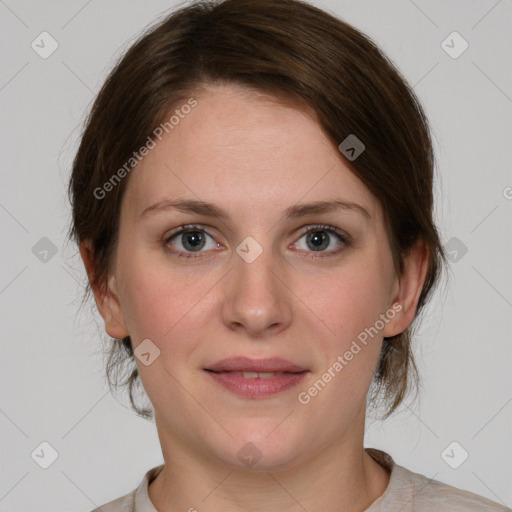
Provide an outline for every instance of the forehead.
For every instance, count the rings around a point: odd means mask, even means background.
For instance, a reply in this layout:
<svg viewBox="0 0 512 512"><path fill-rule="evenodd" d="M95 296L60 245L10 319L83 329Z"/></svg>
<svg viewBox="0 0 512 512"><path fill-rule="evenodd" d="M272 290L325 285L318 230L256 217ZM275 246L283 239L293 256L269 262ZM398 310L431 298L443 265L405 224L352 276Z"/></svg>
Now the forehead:
<svg viewBox="0 0 512 512"><path fill-rule="evenodd" d="M362 204L374 217L379 211L378 201L346 164L335 145L326 135L317 121L302 109L282 104L270 97L256 94L242 87L230 84L211 86L194 95L198 105L181 118L169 133L164 133L163 137L131 173L125 199L134 214L139 213L150 204L160 200L182 197L224 205L224 209L250 207L253 211L281 205L280 210L300 201L324 200L328 198L342 198Z"/></svg>

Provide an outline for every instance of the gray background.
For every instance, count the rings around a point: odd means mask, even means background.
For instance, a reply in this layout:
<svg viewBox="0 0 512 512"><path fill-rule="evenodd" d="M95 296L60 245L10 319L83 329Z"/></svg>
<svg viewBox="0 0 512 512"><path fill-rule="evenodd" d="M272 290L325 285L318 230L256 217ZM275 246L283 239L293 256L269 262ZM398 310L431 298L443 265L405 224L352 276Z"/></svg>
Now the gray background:
<svg viewBox="0 0 512 512"><path fill-rule="evenodd" d="M2 340L0 416L1 440L0 511L87 511L136 488L146 470L162 462L155 426L130 412L127 399L111 397L104 379L100 338L104 324L89 305L77 314L85 273L74 246L64 244L69 212L65 190L83 116L115 60L143 28L176 3L168 0L145 2L105 0L47 2L0 0L0 37L2 64L0 73L1 153L0 225L1 231L0 303ZM443 241L454 254L449 285L440 286L413 345L423 383L420 401L406 404L387 422L368 421L365 445L383 449L409 469L512 506L511 463L512 388L511 384L512 342L512 178L511 171L512 77L510 61L512 13L511 0L324 1L317 2L367 33L388 53L418 93L431 120L439 165L436 215ZM455 30L469 43L469 48L456 59L446 54L440 43ZM470 456L458 469L452 469L440 454L455 440ZM46 30L60 45L48 59L41 58L30 46ZM46 440L58 453L58 459L44 470L30 457L34 450L48 458L50 451L38 445ZM48 243L46 236L56 248L56 254L42 252ZM456 446L452 459L461 456Z"/></svg>

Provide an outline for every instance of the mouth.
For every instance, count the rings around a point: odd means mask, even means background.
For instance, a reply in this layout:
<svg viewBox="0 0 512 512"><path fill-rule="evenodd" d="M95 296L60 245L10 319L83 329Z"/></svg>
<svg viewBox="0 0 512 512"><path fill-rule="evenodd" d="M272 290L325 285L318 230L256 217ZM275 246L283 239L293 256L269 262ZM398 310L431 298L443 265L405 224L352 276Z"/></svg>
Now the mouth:
<svg viewBox="0 0 512 512"><path fill-rule="evenodd" d="M225 389L239 396L247 398L264 398L272 396L287 390L301 382L309 370L281 358L253 359L238 357L223 360L203 370Z"/></svg>

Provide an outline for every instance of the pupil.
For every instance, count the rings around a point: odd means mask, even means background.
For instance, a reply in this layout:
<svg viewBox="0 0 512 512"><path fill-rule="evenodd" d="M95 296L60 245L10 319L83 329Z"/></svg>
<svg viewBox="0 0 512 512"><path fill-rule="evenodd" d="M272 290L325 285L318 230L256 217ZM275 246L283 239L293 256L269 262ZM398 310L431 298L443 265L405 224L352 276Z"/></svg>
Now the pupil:
<svg viewBox="0 0 512 512"><path fill-rule="evenodd" d="M309 241L313 242L313 247L315 251L316 251L322 248L325 248L326 244L325 243L328 237L325 231L319 231L314 233L313 233L308 236L308 243ZM323 243L324 247L321 247Z"/></svg>
<svg viewBox="0 0 512 512"><path fill-rule="evenodd" d="M183 244L187 249L187 245L190 245L192 249L197 249L197 247L202 248L202 243L204 246L204 239L200 233L201 232L195 231L194 232L190 232L185 235L184 234L184 239L185 243Z"/></svg>

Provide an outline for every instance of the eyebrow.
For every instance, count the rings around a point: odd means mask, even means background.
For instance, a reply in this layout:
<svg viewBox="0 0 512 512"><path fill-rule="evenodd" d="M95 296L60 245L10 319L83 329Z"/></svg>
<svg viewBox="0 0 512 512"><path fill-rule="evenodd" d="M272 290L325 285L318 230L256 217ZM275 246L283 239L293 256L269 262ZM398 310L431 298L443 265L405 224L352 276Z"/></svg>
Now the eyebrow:
<svg viewBox="0 0 512 512"><path fill-rule="evenodd" d="M143 210L139 216L139 221L146 217L151 213L154 214L169 211L167 210L175 209L185 213L197 214L222 219L224 220L229 219L229 213L223 208L208 202L198 200L184 199L182 200L164 200L154 203ZM338 210L343 210L356 212L364 217L369 221L372 219L372 215L363 206L353 202L349 202L339 199L334 200L309 202L292 205L283 212L283 219L301 218L309 215L326 213Z"/></svg>

